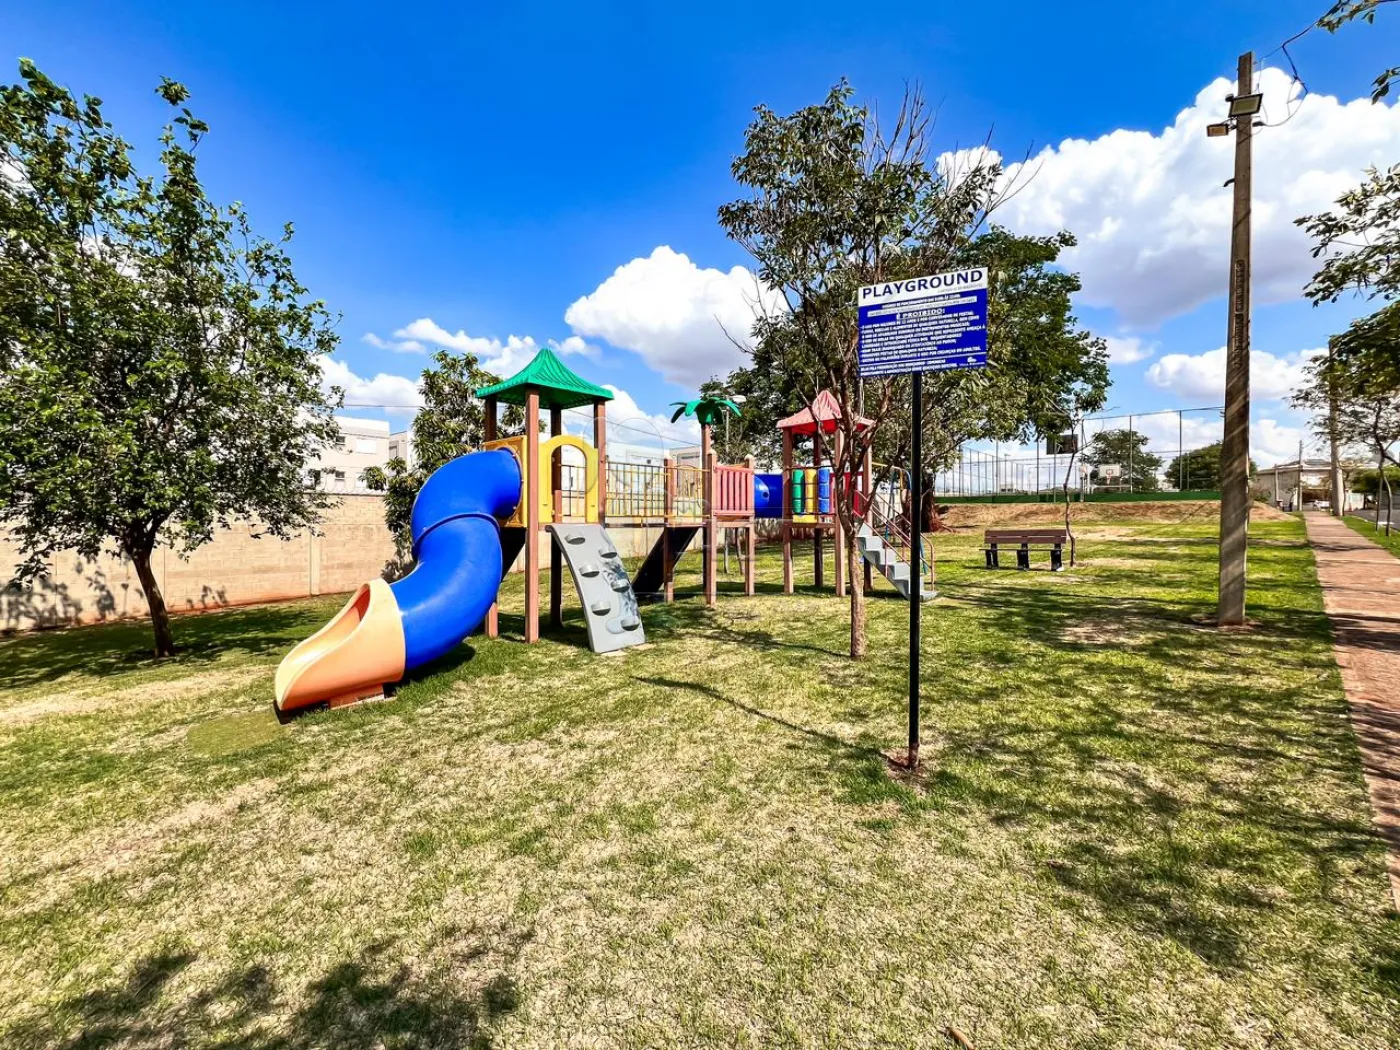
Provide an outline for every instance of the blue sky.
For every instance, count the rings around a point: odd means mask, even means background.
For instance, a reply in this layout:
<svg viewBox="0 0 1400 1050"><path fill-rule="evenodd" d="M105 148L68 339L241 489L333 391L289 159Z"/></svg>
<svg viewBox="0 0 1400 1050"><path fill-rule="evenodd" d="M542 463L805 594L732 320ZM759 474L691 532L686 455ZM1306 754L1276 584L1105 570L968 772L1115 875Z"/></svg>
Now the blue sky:
<svg viewBox="0 0 1400 1050"><path fill-rule="evenodd" d="M0 10L0 37L9 62L24 54L74 89L99 95L129 140L148 148L164 115L151 90L163 74L185 82L213 132L201 149L202 170L216 198L244 200L261 230L295 221L298 275L343 318L334 374L346 382L350 401L405 402L433 344L467 347L513 369L540 343L555 342L581 374L619 388L621 412L652 417L734 356L713 318L730 317L753 281L734 269L749 262L715 224L715 208L737 194L727 172L755 103L786 111L817 100L844 75L864 98L895 104L906 80L918 80L940 108L936 148L951 150L992 139L1008 160L1034 151L1036 176L1001 220L1032 233L1066 225L1089 244L1073 262L1086 278L1080 318L1115 343L1113 407L1121 411L1220 403L1214 384L1224 329L1223 291L1230 143L1202 136L1241 49L1265 55L1320 14L1326 0L1243 3L916 5L811 4L783 9L687 9L648 5L168 5L52 2ZM1300 420L1270 393L1288 385L1301 359L1361 308L1354 303L1314 310L1297 296L1312 263L1290 221L1358 180L1363 164L1400 160L1400 110L1357 103L1390 56L1400 19L1383 10L1376 26L1310 34L1291 49L1311 93L1286 125L1259 133L1256 455L1267 462L1296 441ZM1272 123L1284 118L1290 81L1278 68L1263 79Z"/></svg>

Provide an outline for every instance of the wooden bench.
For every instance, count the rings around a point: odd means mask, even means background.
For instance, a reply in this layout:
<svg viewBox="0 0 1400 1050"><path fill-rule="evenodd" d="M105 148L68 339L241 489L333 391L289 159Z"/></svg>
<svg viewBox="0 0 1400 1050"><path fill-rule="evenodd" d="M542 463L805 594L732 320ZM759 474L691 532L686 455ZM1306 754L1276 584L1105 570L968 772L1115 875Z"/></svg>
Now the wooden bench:
<svg viewBox="0 0 1400 1050"><path fill-rule="evenodd" d="M1006 528L1008 529L986 529L983 549L987 568L999 568L999 546L1016 546L1017 568L1023 570L1030 569L1030 548L1047 548L1050 552L1052 571L1063 571L1062 548L1069 538L1064 528Z"/></svg>

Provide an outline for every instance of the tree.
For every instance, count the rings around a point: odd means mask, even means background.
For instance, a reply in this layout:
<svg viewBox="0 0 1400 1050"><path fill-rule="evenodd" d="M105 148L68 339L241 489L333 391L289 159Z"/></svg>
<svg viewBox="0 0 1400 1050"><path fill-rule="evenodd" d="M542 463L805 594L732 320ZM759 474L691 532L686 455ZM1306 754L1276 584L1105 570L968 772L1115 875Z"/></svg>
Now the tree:
<svg viewBox="0 0 1400 1050"><path fill-rule="evenodd" d="M810 407L820 390L828 390L840 407L838 476L858 470L878 429L895 408L891 383L870 383L861 398L857 362L856 291L862 284L949 268L960 246L977 230L995 199L1000 167L978 157L961 173L928 165L929 114L917 90L908 90L891 126L883 128L867 107L854 103L852 88L842 80L823 101L784 117L761 105L730 171L749 196L720 207L719 224L756 259L759 280L785 297L785 310L759 317L753 330L767 365L787 374L802 403ZM866 649L863 588L852 585L850 655L859 659ZM849 537L862 519L850 487L838 486L835 511ZM856 580L856 552L850 544L847 559L848 578ZM874 423L867 429L858 424L862 413Z"/></svg>
<svg viewBox="0 0 1400 1050"><path fill-rule="evenodd" d="M65 548L93 558L110 543L132 561L150 609L157 657L175 651L169 618L151 562L158 539L188 553L236 520L255 521L260 534L284 537L315 522L330 498L317 490L307 466L337 433L317 362L337 344L326 311L296 279L286 248L292 227L275 244L255 235L241 205L220 208L209 199L199 179L195 152L209 128L185 107L188 91L166 79L156 91L175 113L159 137L158 174L140 174L96 97L77 98L22 59L19 83L0 88L0 413L0 518L13 528L22 553L21 580L44 575L46 559Z"/></svg>
<svg viewBox="0 0 1400 1050"><path fill-rule="evenodd" d="M1331 341L1331 352L1308 365L1306 383L1292 399L1296 406L1312 410L1316 428L1335 433L1340 444L1367 447L1375 457L1387 510L1390 506L1390 489L1385 471L1388 464L1400 466L1393 449L1400 440L1400 354L1396 354L1400 332L1400 303L1394 303L1371 315L1352 322L1346 331ZM1336 412L1331 418L1327 417L1335 402Z"/></svg>
<svg viewBox="0 0 1400 1050"><path fill-rule="evenodd" d="M1187 450L1173 458L1166 469L1166 481L1180 491L1219 492L1222 482L1221 459L1221 442L1215 442L1197 449ZM1252 457L1248 464L1249 474L1252 478L1257 472L1257 467Z"/></svg>
<svg viewBox="0 0 1400 1050"><path fill-rule="evenodd" d="M985 264L989 273L988 362L987 368L934 373L924 376L923 435L924 469L930 479L955 461L965 443L975 440L1009 442L1038 440L1044 420L1059 417L1063 393L1082 381L1086 389L1104 393L1110 382L1104 341L1079 328L1072 311L1072 296L1081 289L1078 275L1056 268L1061 251L1074 246L1075 239L1068 231L1045 237L1018 236L996 226L969 241L955 265ZM909 418L900 413L888 421L875 448L877 458L888 463L907 463L911 440ZM897 380L898 397L907 402L908 380Z"/></svg>
<svg viewBox="0 0 1400 1050"><path fill-rule="evenodd" d="M1153 492L1160 488L1159 472L1162 462L1161 457L1147 451L1148 437L1142 433L1121 429L1110 429L1094 434L1083 454L1084 462L1096 468L1108 465L1118 465L1122 471L1120 479L1110 479L1099 476L1099 483L1121 485L1135 492Z"/></svg>
<svg viewBox="0 0 1400 1050"><path fill-rule="evenodd" d="M424 403L412 422L414 463L410 465L398 456L382 467L367 468L361 476L371 490L385 493L385 522L395 540L396 554L401 562L408 558L413 547L410 527L413 502L428 477L445 463L481 445L485 437L485 406L475 395L476 390L499 382L501 378L479 367L477 356L467 353L456 355L442 349L433 356L434 364L421 373L420 386ZM517 406L507 406L501 421L501 437L522 432L524 423L523 411Z"/></svg>
<svg viewBox="0 0 1400 1050"><path fill-rule="evenodd" d="M1378 6L1395 0L1337 0L1334 4L1316 23L1333 34L1346 24L1359 19L1369 24L1373 24ZM1400 76L1400 66L1394 66L1387 69L1377 76L1373 84L1372 103L1377 103L1389 93L1391 83Z"/></svg>
<svg viewBox="0 0 1400 1050"><path fill-rule="evenodd" d="M839 405L837 475L857 472L873 444L904 415L908 380L860 380L855 298L860 285L946 270L977 261L992 270L990 331L1002 323L998 312L1015 290L986 256L995 249L1056 253L1052 238L1040 245L983 227L1007 191L1000 166L983 150L949 156L929 163L930 117L917 89L908 90L890 125L882 126L867 107L854 103L852 89L843 81L830 90L824 102L782 117L762 105L746 133L744 150L731 167L734 177L751 195L720 208L720 225L757 260L759 280L784 296L786 309L758 318L752 367L732 375L730 390L760 401L753 422L793 408L810 407L819 392L826 389ZM1015 431L1018 423L1009 417L988 425L986 386L1003 378L978 371L954 377L930 376L929 405L942 406L937 390L956 391L983 426ZM838 485L834 508L846 535L853 535L863 516L851 488ZM866 646L862 588L851 586L851 657L863 656ZM1022 420L1053 399L1042 384L1021 393ZM847 577L857 580L857 554L852 543L847 550ZM1006 269L1028 274L1036 268L1028 263Z"/></svg>
<svg viewBox="0 0 1400 1050"><path fill-rule="evenodd" d="M1349 289L1364 293L1370 298L1394 299L1400 295L1400 164L1383 171L1375 167L1368 168L1363 182L1337 199L1338 211L1305 216L1294 221L1317 241L1312 250L1314 258L1326 257L1322 266L1306 288L1304 293L1316 304L1335 301Z"/></svg>

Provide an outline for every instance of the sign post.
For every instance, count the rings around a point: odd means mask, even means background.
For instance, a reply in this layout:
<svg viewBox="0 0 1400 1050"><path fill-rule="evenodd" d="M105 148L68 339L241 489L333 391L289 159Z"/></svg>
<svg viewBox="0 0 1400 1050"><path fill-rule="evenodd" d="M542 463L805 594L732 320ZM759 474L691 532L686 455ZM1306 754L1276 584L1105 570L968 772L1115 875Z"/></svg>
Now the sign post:
<svg viewBox="0 0 1400 1050"><path fill-rule="evenodd" d="M923 562L921 544L923 488L922 449L922 376L923 372L984 367L987 362L987 273L984 267L974 268L865 286L858 290L859 370L861 377L912 375L911 506L910 538L908 768L912 773L918 769L920 740L920 693L921 605L923 598Z"/></svg>

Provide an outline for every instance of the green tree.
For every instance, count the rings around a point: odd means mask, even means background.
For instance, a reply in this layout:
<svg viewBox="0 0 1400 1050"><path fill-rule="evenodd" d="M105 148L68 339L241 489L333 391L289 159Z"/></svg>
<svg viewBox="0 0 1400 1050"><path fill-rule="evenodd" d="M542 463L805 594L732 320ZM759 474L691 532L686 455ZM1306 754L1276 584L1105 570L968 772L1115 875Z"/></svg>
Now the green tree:
<svg viewBox="0 0 1400 1050"><path fill-rule="evenodd" d="M1219 491L1222 483L1221 460L1222 445L1219 441L1200 448L1186 451L1171 460L1166 471L1168 483L1181 491ZM1252 461L1249 473L1254 474Z"/></svg>
<svg viewBox="0 0 1400 1050"><path fill-rule="evenodd" d="M1293 398L1294 405L1312 411L1316 429L1334 436L1342 446L1368 448L1382 472L1388 465L1400 466L1394 450L1400 439L1400 353L1396 353L1400 334L1400 303L1394 303L1371 315L1355 320L1345 332L1331 340L1329 353L1308 365L1306 382ZM1379 476L1386 506L1391 506L1386 473ZM1335 406L1335 417L1328 416Z"/></svg>
<svg viewBox="0 0 1400 1050"><path fill-rule="evenodd" d="M1096 476L1096 483L1121 485L1135 492L1152 492L1161 488L1158 473L1162 464L1162 458L1148 451L1149 438L1142 433L1125 429L1110 429L1094 434L1083 454L1083 461L1097 469L1105 465L1118 465L1121 469L1121 477L1111 480L1101 476Z"/></svg>
<svg viewBox="0 0 1400 1050"><path fill-rule="evenodd" d="M1305 293L1315 304L1337 300L1345 291L1354 290L1372 298L1391 300L1400 295L1400 164L1386 169L1368 168L1363 182L1337 199L1338 210L1295 219L1315 241L1313 257L1326 257L1322 266L1305 289Z"/></svg>
<svg viewBox="0 0 1400 1050"><path fill-rule="evenodd" d="M434 354L434 364L421 372L420 387L424 403L411 425L414 462L410 464L398 456L382 467L366 468L362 476L369 489L384 493L386 524L395 539L396 553L401 562L409 557L412 545L410 527L413 502L428 477L445 463L481 445L485 436L485 404L475 396L475 390L499 382L501 378L479 367L475 354L453 354L444 350ZM522 433L525 417L518 406L506 406L498 432L501 437Z"/></svg>
<svg viewBox="0 0 1400 1050"><path fill-rule="evenodd" d="M23 59L19 83L0 87L0 470L0 519L12 527L24 557L19 578L41 577L52 554L68 547L90 558L111 544L132 561L150 610L158 657L175 650L169 618L150 560L158 538L187 553L235 520L253 520L262 534L283 537L316 521L329 499L308 482L308 465L336 432L317 361L336 346L328 315L296 279L286 249L290 224L277 244L256 236L241 205L220 208L209 199L199 179L195 152L209 128L186 108L187 89L167 79L156 90L174 113L159 138L158 175L137 172L128 145L105 118L99 98L76 97Z"/></svg>
<svg viewBox="0 0 1400 1050"><path fill-rule="evenodd" d="M749 195L719 208L719 224L756 260L759 279L786 298L786 309L758 318L754 329L764 362L786 374L804 405L810 406L820 390L828 390L840 406L842 447L838 474L858 468L884 420L895 410L892 383L869 383L861 399L857 357L856 290L863 284L950 268L996 201L1001 168L976 157L960 171L929 163L929 112L917 91L908 91L891 124L882 127L869 108L854 102L852 89L844 81L832 88L823 102L784 116L763 105L746 131L743 150L731 166L733 178ZM864 596L860 587L851 586L851 658L863 657L866 649ZM861 520L850 491L840 486L834 510L849 536ZM857 579L853 544L846 561L849 579ZM858 408L874 423L868 430L857 425Z"/></svg>
<svg viewBox="0 0 1400 1050"><path fill-rule="evenodd" d="M1360 20L1370 24L1374 23L1377 9L1383 4L1394 2L1394 0L1336 0L1335 4L1316 23L1333 34L1349 22ZM1394 66L1380 72L1373 83L1372 100L1373 104L1378 102L1388 94L1392 82L1400 77L1400 66Z"/></svg>
<svg viewBox="0 0 1400 1050"><path fill-rule="evenodd" d="M1350 491L1368 497L1375 498L1382 494L1381 472L1374 468L1357 470L1353 475ZM1391 491L1400 486L1400 467L1387 466L1385 473L1385 481Z"/></svg>
<svg viewBox="0 0 1400 1050"><path fill-rule="evenodd" d="M1072 311L1072 296L1080 290L1079 276L1057 267L1062 251L1075 245L1075 238L1067 232L1041 237L1020 236L993 225L989 231L968 241L954 265L985 265L989 271L988 367L931 374L924 376L923 435L924 471L929 478L955 461L963 445L970 441L1031 442L1065 412L1064 396L1077 388L1091 411L1098 410L1110 382L1104 342L1080 327ZM910 416L896 414L883 428L876 450L876 457L885 463L906 464L911 447ZM893 381L904 404L908 399L908 379Z"/></svg>

